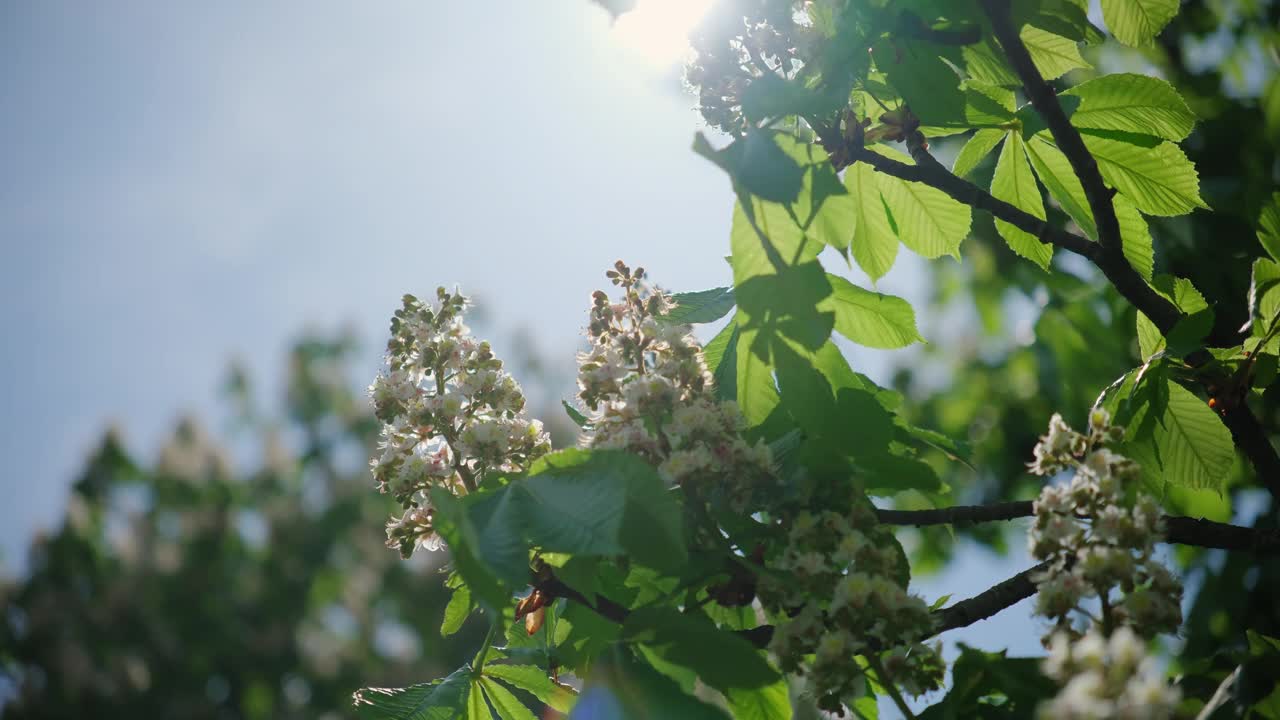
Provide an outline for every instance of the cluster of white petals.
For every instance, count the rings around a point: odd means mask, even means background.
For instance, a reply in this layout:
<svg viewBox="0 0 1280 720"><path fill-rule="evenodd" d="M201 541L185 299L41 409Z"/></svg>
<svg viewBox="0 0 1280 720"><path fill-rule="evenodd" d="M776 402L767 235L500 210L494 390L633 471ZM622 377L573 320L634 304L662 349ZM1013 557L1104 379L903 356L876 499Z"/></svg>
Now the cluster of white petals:
<svg viewBox="0 0 1280 720"><path fill-rule="evenodd" d="M904 589L906 559L888 531L878 524L873 507L863 502L846 514L828 511L800 513L793 519L785 552L767 564L770 571L758 590L763 607L790 620L778 623L770 645L784 671L801 672L808 665L811 688L821 707L834 711L864 694L866 676L854 657L883 653L882 664L896 684L915 696L939 687L946 667L936 648L917 641L931 634L932 622L926 602Z"/></svg>
<svg viewBox="0 0 1280 720"><path fill-rule="evenodd" d="M1063 685L1058 695L1040 707L1039 715L1047 720L1163 720L1174 717L1181 696L1177 688L1169 685L1154 659L1147 655L1146 643L1127 625L1114 631L1109 638L1094 630L1076 639L1064 632L1053 634L1050 643L1050 653L1043 664L1046 673Z"/></svg>
<svg viewBox="0 0 1280 720"><path fill-rule="evenodd" d="M699 344L687 326L663 319L673 304L662 291L646 286L644 268L631 269L620 261L606 275L624 291L622 301L614 303L604 291L595 291L588 329L591 348L579 356L579 398L591 414L582 444L591 448L625 450L647 459L671 485L698 486L707 492L723 492L730 505L743 510L774 477L769 447L762 442L751 445L740 436L745 422L735 402L718 399Z"/></svg>
<svg viewBox="0 0 1280 720"><path fill-rule="evenodd" d="M1045 476L1074 471L1069 483L1047 485L1034 504L1035 521L1028 538L1032 555L1049 563L1046 570L1032 577L1038 588L1036 611L1056 622L1047 640L1051 648L1046 670L1064 685L1059 695L1041 710L1046 718L1169 718L1178 695L1146 657L1143 639L1174 630L1181 624L1181 582L1153 556L1155 544L1163 535L1163 516L1156 500L1132 487L1141 472L1136 463L1104 446L1123 437L1104 409L1093 409L1086 433L1075 432L1056 413L1034 452L1033 472ZM1081 619L1095 626L1083 634L1072 622ZM1083 604L1096 601L1100 617L1094 618Z"/></svg>
<svg viewBox="0 0 1280 720"><path fill-rule="evenodd" d="M1037 612L1055 620L1061 629L1069 629L1074 614L1083 614L1081 603L1090 598L1098 598L1110 625L1132 625L1148 636L1174 631L1181 622L1181 584L1153 555L1154 545L1163 535L1163 516L1155 499L1131 488L1140 473L1137 464L1103 446L1120 436L1105 410L1095 409L1090 416L1088 433L1076 433L1056 414L1050 422L1049 431L1036 447L1032 471L1044 474L1075 470L1069 484L1047 484L1034 504L1035 522L1028 537L1032 556L1050 562L1048 569L1034 578L1038 585Z"/></svg>
<svg viewBox="0 0 1280 720"><path fill-rule="evenodd" d="M408 294L392 319L386 371L369 387L376 415L383 424L378 454L370 463L379 491L392 495L403 507L403 514L387 522L387 545L409 557L416 548L439 549L442 543L433 526L429 494L432 487L442 487L460 495L474 490L493 473L516 473L551 447L540 421L527 419L523 412L525 401L521 389L492 353L488 343L476 340L462 321L467 299L439 288L435 302L427 304Z"/></svg>

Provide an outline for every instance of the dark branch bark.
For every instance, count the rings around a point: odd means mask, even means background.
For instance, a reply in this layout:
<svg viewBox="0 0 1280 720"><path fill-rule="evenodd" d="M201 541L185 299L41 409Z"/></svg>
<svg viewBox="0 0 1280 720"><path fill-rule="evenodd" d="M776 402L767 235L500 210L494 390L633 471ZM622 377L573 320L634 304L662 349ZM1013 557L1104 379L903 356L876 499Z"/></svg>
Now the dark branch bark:
<svg viewBox="0 0 1280 720"><path fill-rule="evenodd" d="M938 622L935 628L935 634L967 626L990 617L1022 600L1035 594L1036 586L1031 579L1032 575L1045 569L1049 563L1045 562L1032 567L1011 577L974 597L935 612L934 615Z"/></svg>
<svg viewBox="0 0 1280 720"><path fill-rule="evenodd" d="M1044 120L1058 147L1066 157L1081 183L1097 228L1099 244L1103 250L1092 259L1122 295L1146 314L1163 333L1167 334L1182 316L1175 305L1155 292L1132 267L1124 257L1119 225L1112 201L1114 191L1107 187L1100 173L1096 160L1086 147L1078 130L1071 124L1053 88L1039 73L1012 20L1008 0L981 0L984 10L990 20L993 32L1019 78L1030 102Z"/></svg>
<svg viewBox="0 0 1280 720"><path fill-rule="evenodd" d="M1032 516L1032 501L1013 501L989 505L957 506L928 510L900 510L876 509L879 522L890 525L902 525L923 526L943 524L966 525L977 523L996 521L1003 521Z"/></svg>
<svg viewBox="0 0 1280 720"><path fill-rule="evenodd" d="M998 199L979 187L954 175L926 152L914 152L917 165L910 165L862 148L846 147L851 161L865 163L881 173L906 181L923 183L939 190L956 200L971 207L984 210L1047 243L1082 256L1096 263L1101 248L1088 239L1056 227L1004 201Z"/></svg>
<svg viewBox="0 0 1280 720"><path fill-rule="evenodd" d="M1280 530L1269 530L1250 528L1183 516L1165 517L1166 526L1165 541L1190 546L1248 552L1261 555L1280 554ZM1003 521L1032 516L1032 501L1013 501L990 505L958 506L929 510L904 511L877 509L878 518L883 524L921 526L944 524L963 525L984 522Z"/></svg>

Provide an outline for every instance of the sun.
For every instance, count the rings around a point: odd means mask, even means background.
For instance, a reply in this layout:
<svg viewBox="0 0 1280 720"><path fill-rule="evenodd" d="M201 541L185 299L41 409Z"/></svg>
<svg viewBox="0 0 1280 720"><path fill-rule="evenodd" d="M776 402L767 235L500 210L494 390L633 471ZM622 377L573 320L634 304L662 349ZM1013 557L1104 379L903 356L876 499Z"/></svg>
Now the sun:
<svg viewBox="0 0 1280 720"><path fill-rule="evenodd" d="M688 34L707 13L715 0L639 0L634 10L620 16L614 25L613 34L620 43L637 54L647 63L657 68L666 68L684 60L690 51Z"/></svg>

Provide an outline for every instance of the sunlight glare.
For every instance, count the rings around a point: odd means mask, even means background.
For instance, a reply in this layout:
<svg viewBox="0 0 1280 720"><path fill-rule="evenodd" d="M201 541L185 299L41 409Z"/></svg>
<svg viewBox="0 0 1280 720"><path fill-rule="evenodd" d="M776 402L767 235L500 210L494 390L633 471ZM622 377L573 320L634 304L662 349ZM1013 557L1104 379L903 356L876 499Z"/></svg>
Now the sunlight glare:
<svg viewBox="0 0 1280 720"><path fill-rule="evenodd" d="M613 34L622 45L635 52L647 63L657 68L665 68L684 60L690 51L688 34L706 14L715 0L639 0L635 9L619 17L613 28Z"/></svg>

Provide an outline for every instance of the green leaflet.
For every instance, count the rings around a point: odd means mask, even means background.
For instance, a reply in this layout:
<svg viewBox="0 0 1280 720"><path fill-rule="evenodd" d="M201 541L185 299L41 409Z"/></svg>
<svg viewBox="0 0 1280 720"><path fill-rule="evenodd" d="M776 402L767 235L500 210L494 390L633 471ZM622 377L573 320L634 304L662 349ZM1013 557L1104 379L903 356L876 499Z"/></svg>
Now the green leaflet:
<svg viewBox="0 0 1280 720"><path fill-rule="evenodd" d="M623 640L643 644L667 661L694 670L705 683L723 691L733 688L756 688L769 685L779 680L779 673L769 665L762 654L740 635L722 630L704 617L682 614L674 608L654 605L637 609L629 615L623 629Z"/></svg>
<svg viewBox="0 0 1280 720"><path fill-rule="evenodd" d="M615 645L603 654L587 678L583 691L568 720L595 720L599 718L614 720L656 720L668 718L687 720L728 720L727 714L720 709L685 693L674 681L658 672L650 665L634 657L625 646Z"/></svg>
<svg viewBox="0 0 1280 720"><path fill-rule="evenodd" d="M788 720L794 716L787 683L785 679L780 679L772 684L757 688L746 689L740 688L731 688L725 693L735 720Z"/></svg>
<svg viewBox="0 0 1280 720"><path fill-rule="evenodd" d="M1027 158L1021 133L1011 129L1006 135L993 178L991 188L992 195L1042 220L1046 217L1042 198ZM1040 242L1036 237L997 218L994 225L1012 250L1020 256L1028 259L1047 270L1053 254L1053 245Z"/></svg>
<svg viewBox="0 0 1280 720"><path fill-rule="evenodd" d="M846 170L844 182L854 203L853 231L849 247L854 258L860 267L875 281L888 272L894 264L898 250L899 242L893 231L880 189L880 174L865 163L856 163Z"/></svg>
<svg viewBox="0 0 1280 720"><path fill-rule="evenodd" d="M541 701L561 713L567 713L574 703L576 693L571 687L554 682L543 669L530 665L516 665L491 663L485 666L483 672L485 676L500 679L516 688L529 692Z"/></svg>
<svg viewBox="0 0 1280 720"><path fill-rule="evenodd" d="M804 178L804 170L777 145L774 132L756 131L737 139L721 150L715 150L701 133L696 135L693 144L693 150L723 169L730 176L736 190L772 201L790 203L797 200Z"/></svg>
<svg viewBox="0 0 1280 720"><path fill-rule="evenodd" d="M1080 103L1070 118L1075 127L1110 130L1155 136L1176 142L1183 139L1192 131L1196 117L1172 85L1158 78L1130 73L1119 73L1099 77L1068 89L1062 95L1079 97Z"/></svg>
<svg viewBox="0 0 1280 720"><path fill-rule="evenodd" d="M960 177L966 177L1000 142L1004 136L1004 131L988 128L978 130L966 143L960 150L955 159L952 170L954 174Z"/></svg>
<svg viewBox="0 0 1280 720"><path fill-rule="evenodd" d="M1027 24L1021 29L1020 36L1040 74L1047 80L1053 80L1072 70L1093 67L1080 56L1077 42Z"/></svg>
<svg viewBox="0 0 1280 720"><path fill-rule="evenodd" d="M1126 446L1126 453L1141 465L1144 477L1159 492L1166 484L1192 488L1207 488L1221 491L1236 458L1230 433L1216 413L1201 399L1177 383L1165 380L1165 397L1146 402L1137 409L1130 424L1132 438Z"/></svg>
<svg viewBox="0 0 1280 720"><path fill-rule="evenodd" d="M1280 261L1280 192L1275 192L1271 197L1270 201L1262 210L1259 217L1257 231L1257 236L1264 249L1275 260Z"/></svg>
<svg viewBox="0 0 1280 720"><path fill-rule="evenodd" d="M1249 300L1251 321L1256 321L1253 327L1253 335L1258 336L1265 335L1271 328L1271 324L1280 310L1280 263L1264 258L1258 258L1253 262Z"/></svg>
<svg viewBox="0 0 1280 720"><path fill-rule="evenodd" d="M1037 133L1025 143L1024 148L1040 180L1052 196L1091 239L1097 240L1096 227L1083 188L1068 159L1058 148L1047 130Z"/></svg>
<svg viewBox="0 0 1280 720"><path fill-rule="evenodd" d="M1168 216L1185 214L1196 208L1209 208L1199 196L1199 181L1195 168L1180 148L1170 142L1162 142L1151 147L1084 132L1083 137L1086 146L1096 159L1103 178L1131 201L1137 209L1149 215Z"/></svg>
<svg viewBox="0 0 1280 720"><path fill-rule="evenodd" d="M1059 150L1047 131L1040 131L1024 144L1024 149L1041 182L1053 197L1091 239L1097 241L1097 230L1081 184L1065 155ZM1152 240L1146 221L1133 205L1122 196L1116 195L1111 200L1119 223L1123 253L1132 266L1150 283L1154 267L1154 252Z"/></svg>
<svg viewBox="0 0 1280 720"><path fill-rule="evenodd" d="M1122 243L1122 252L1132 267L1148 282L1152 282L1154 267L1154 250L1152 237L1147 223L1134 205L1122 196L1117 195L1112 198L1113 207L1119 224Z"/></svg>
<svg viewBox="0 0 1280 720"><path fill-rule="evenodd" d="M1151 46L1155 37L1179 11L1180 0L1101 0L1103 19L1111 33L1121 42L1134 47Z"/></svg>
<svg viewBox="0 0 1280 720"><path fill-rule="evenodd" d="M1055 683L1040 672L1041 658L1006 658L1006 651L987 652L959 643L960 655L953 667L954 681L950 690L942 700L919 714L921 720L950 720L956 718L983 717L1013 718L1034 716L1038 704L1057 689Z"/></svg>
<svg viewBox="0 0 1280 720"><path fill-rule="evenodd" d="M1160 275L1153 284L1154 289L1172 302L1185 316L1170 332L1170 336L1179 346L1194 342L1208 332L1212 325L1212 312L1203 296L1188 279ZM1140 311L1136 313L1136 330L1139 342L1140 353L1144 361L1166 348L1166 338L1146 315Z"/></svg>
<svg viewBox="0 0 1280 720"><path fill-rule="evenodd" d="M687 324L697 324L710 323L720 319L733 309L735 302L732 287L720 287L702 291L673 294L671 298L675 303L675 307L665 314L657 317L660 322Z"/></svg>
<svg viewBox="0 0 1280 720"><path fill-rule="evenodd" d="M965 64L965 68L971 79L993 85L1008 87L1019 86L1020 82L1013 70L1009 67L1002 51L990 37L984 36L980 43L964 46L960 51Z"/></svg>
<svg viewBox="0 0 1280 720"><path fill-rule="evenodd" d="M714 378L716 395L723 400L735 400L737 396L737 347L739 336L736 313L721 331L709 342L704 346L703 353L708 369Z"/></svg>
<svg viewBox="0 0 1280 720"><path fill-rule="evenodd" d="M856 286L843 278L828 274L827 278L832 288L832 294L820 302L817 307L821 311L834 313L835 330L853 342L869 347L886 349L903 347L922 340L916 328L914 311L908 302L900 298L873 292Z"/></svg>
<svg viewBox="0 0 1280 720"><path fill-rule="evenodd" d="M536 720L536 716L504 686L486 677L481 676L478 683L501 720Z"/></svg>
<svg viewBox="0 0 1280 720"><path fill-rule="evenodd" d="M902 243L921 256L932 259L947 255L959 258L959 246L969 232L971 221L970 207L953 199L941 191L920 183L913 183L883 175L878 180L884 200ZM908 156L879 143L868 149L900 162L915 164Z"/></svg>
<svg viewBox="0 0 1280 720"><path fill-rule="evenodd" d="M654 469L642 460L625 452L569 450L548 454L533 464L526 479L507 486L504 491L519 493L530 543L549 551L585 555L611 555L625 553L637 562L660 570L679 571L687 558L680 507Z"/></svg>
<svg viewBox="0 0 1280 720"><path fill-rule="evenodd" d="M363 720L456 720L461 717L468 717L468 699L472 674L470 667L464 666L442 680L400 688L364 688L356 692L353 699L357 713Z"/></svg>
<svg viewBox="0 0 1280 720"><path fill-rule="evenodd" d="M475 607L471 597L471 590L466 584L458 583L458 587L454 589L445 610L440 632L442 636L448 636L457 632L461 627Z"/></svg>
<svg viewBox="0 0 1280 720"><path fill-rule="evenodd" d="M736 354L737 402L746 420L749 427L761 425L771 416L780 403L771 365L749 349L756 341L758 333L754 330L740 330L739 335L738 350Z"/></svg>

